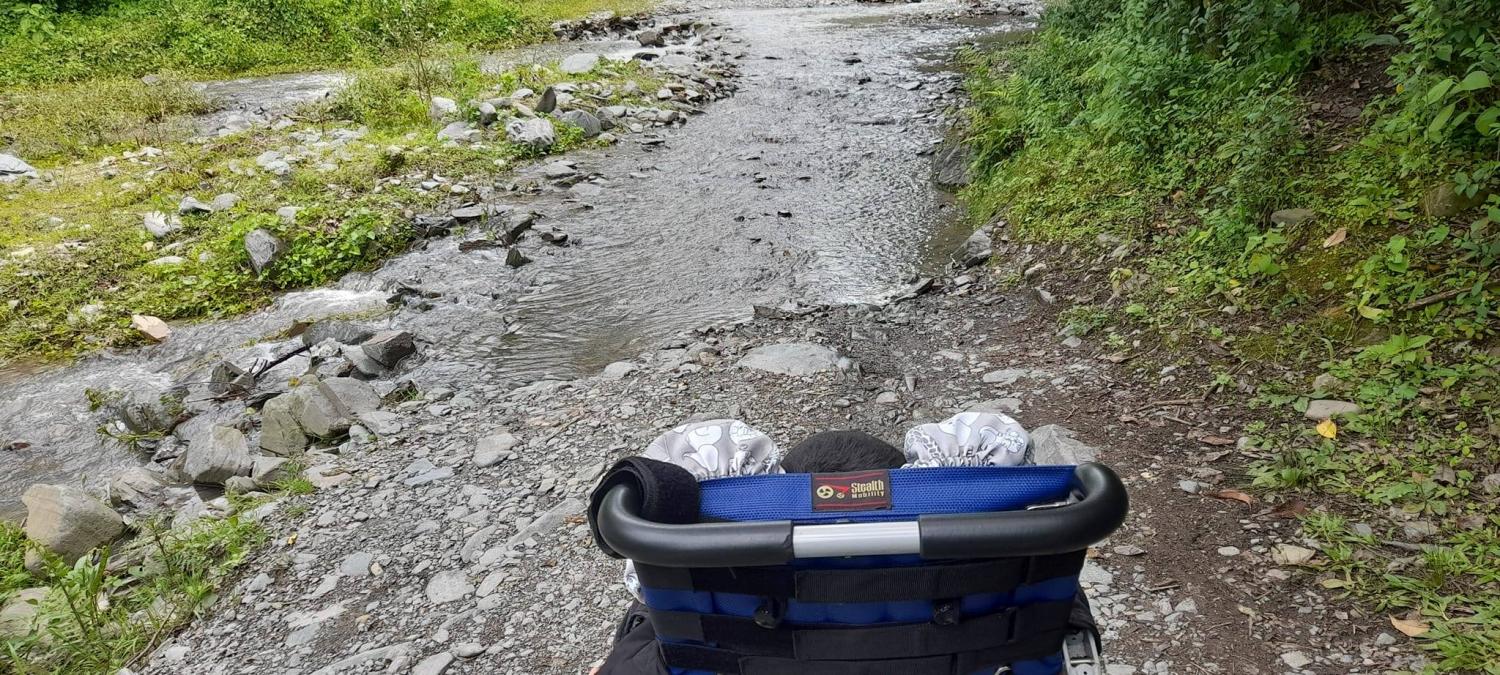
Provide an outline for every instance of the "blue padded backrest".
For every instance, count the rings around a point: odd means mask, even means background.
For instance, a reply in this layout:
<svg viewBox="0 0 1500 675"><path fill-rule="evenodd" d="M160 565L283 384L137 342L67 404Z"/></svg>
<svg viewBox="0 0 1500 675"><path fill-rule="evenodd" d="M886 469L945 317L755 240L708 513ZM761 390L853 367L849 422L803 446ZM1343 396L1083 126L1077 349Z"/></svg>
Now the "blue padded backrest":
<svg viewBox="0 0 1500 675"><path fill-rule="evenodd" d="M890 510L813 512L810 474L760 475L709 480L702 483L701 519L706 520L758 521L765 520L791 520L798 523L871 522L915 519L918 515L1005 511L1065 500L1069 495L1074 466L1029 466L896 469L890 472L892 504ZM821 603L792 600L786 605L785 622L798 626L835 625L878 625L921 623L931 620L935 604L931 601ZM751 617L763 601L759 596L646 587L641 590L647 606L659 610ZM1013 592L972 595L961 598L961 614L965 617L983 616L1012 607L1071 600L1077 591L1077 575L1060 576L1016 588ZM869 556L863 557L796 560L790 566L797 569L872 569L918 565L924 562L918 556ZM1058 675L1063 669L1061 654L1047 658L1009 664L1016 675ZM704 671L671 668L672 675L713 675ZM989 669L970 675L991 675Z"/></svg>
<svg viewBox="0 0 1500 675"><path fill-rule="evenodd" d="M748 476L715 479L702 482L701 516L706 520L758 521L763 520L789 520L808 523L839 521L859 522L914 520L918 515L987 512L1014 510L1036 504L1060 501L1068 497L1074 466L1020 466L1016 467L969 467L897 469L890 472L893 508L873 511L812 511L812 474L783 474Z"/></svg>

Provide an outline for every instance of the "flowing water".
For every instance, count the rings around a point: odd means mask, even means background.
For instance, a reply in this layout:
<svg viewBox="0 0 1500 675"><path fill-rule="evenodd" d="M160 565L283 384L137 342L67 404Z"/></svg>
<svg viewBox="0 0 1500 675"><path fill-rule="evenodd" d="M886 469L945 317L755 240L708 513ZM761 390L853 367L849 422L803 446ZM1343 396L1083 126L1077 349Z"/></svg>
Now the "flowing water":
<svg viewBox="0 0 1500 675"><path fill-rule="evenodd" d="M542 214L537 227L565 231L576 245L556 248L530 237L520 246L535 262L515 271L504 264L504 249L459 252L457 238L432 240L369 274L350 275L332 288L290 294L265 311L237 319L177 328L169 341L149 348L95 356L64 368L0 370L0 442L23 441L27 446L0 456L0 512L15 514L20 494L30 482L93 481L142 458L95 433L102 420L85 405L86 388L168 385L220 357L240 362L277 351L276 344L256 344L300 319L377 310L399 285L420 289L432 300L384 314L369 323L414 331L424 358L408 374L421 385L478 379L513 382L584 375L696 326L749 316L752 304L859 301L888 293L914 274L943 262L963 233L950 198L932 188L928 152L943 133L945 93L957 86L954 74L942 72L959 44L998 39L1030 28L1026 20L1007 16L954 20L955 3L930 2L802 8L726 8L694 14L733 27L740 91L649 146L628 135L617 146L570 155L601 189L582 192L549 186L538 194L517 194L507 203ZM343 76L322 74L211 84L212 93L242 109L269 109L337 87ZM548 59L587 49L605 53L629 49L619 42L542 48Z"/></svg>

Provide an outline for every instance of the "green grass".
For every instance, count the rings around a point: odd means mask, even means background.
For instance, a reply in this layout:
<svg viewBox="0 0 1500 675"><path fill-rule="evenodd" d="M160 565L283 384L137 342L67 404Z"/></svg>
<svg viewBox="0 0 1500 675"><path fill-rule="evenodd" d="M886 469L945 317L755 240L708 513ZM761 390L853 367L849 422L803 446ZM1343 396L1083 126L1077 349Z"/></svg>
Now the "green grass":
<svg viewBox="0 0 1500 675"><path fill-rule="evenodd" d="M1130 0L1074 0L1054 9L1033 41L1015 48L969 56L970 136L976 148L976 181L964 195L977 222L1004 217L1021 243L1065 244L1092 257L1127 241L1134 249L1109 264L1109 302L1069 310L1060 321L1075 333L1107 329L1105 346L1124 350L1123 334L1145 327L1170 347L1212 341L1228 350L1221 374L1246 363L1279 365L1285 378L1258 384L1262 420L1246 431L1258 442L1250 472L1257 488L1316 505L1305 526L1333 562L1320 579L1395 617L1414 611L1433 627L1419 642L1434 653L1433 671L1500 673L1500 585L1500 515L1478 481L1500 469L1500 421L1495 270L1500 268L1500 196L1500 159L1500 93L1488 76L1500 73L1500 49L1487 37L1500 27L1487 2L1408 0L1355 5L1302 5L1274 0L1211 5ZM1350 399L1365 408L1327 439L1298 413L1309 398ZM1325 86L1347 93L1362 79L1362 115L1331 120L1313 107ZM1424 211L1422 199L1436 189L1455 190L1470 203L1455 212ZM1432 524L1435 532L1410 552L1402 526L1414 520ZM1274 210L1310 208L1313 219L1289 224L1271 222ZM1349 384L1334 391L1313 391L1312 378L1323 372ZM1349 536L1352 522L1368 523L1374 534ZM1382 88L1384 70L1399 86Z"/></svg>
<svg viewBox="0 0 1500 675"><path fill-rule="evenodd" d="M646 8L642 0L243 0L51 0L0 5L0 82L15 85L92 80L110 77L133 78L161 72L181 72L198 78L387 62L401 57L415 44L447 45L470 49L493 49L549 39L551 22L603 10L630 12Z"/></svg>
<svg viewBox="0 0 1500 675"><path fill-rule="evenodd" d="M76 147L65 150L67 162L50 164L56 179L0 188L0 297L19 300L15 307L0 303L0 360L23 357L64 357L100 347L133 344L138 338L128 325L131 313L192 321L228 316L259 308L281 291L327 283L352 270L366 269L405 249L414 236L405 213L435 207L444 195L419 191L417 185L426 174L483 181L536 153L505 142L502 130L481 144L447 148L436 136L438 126L427 119L424 91L464 100L567 79L548 69L529 67L501 74L483 74L472 60L429 62L420 81L405 68L369 69L335 100L304 110L303 123L277 132L266 130L196 142L159 140L160 155L130 159L113 154L118 145ZM266 151L301 146L291 133L320 133L330 140L336 131L356 129L363 123L367 135L308 157L285 180L256 169L255 158ZM206 216L181 216L182 230L158 242L143 228L143 213L175 214L180 198L189 194L205 201L229 191L241 197L236 207ZM288 243L288 253L258 276L250 271L243 236L256 228L269 230ZM608 85L634 80L651 92L654 78L634 63L605 64L589 79ZM585 143L577 129L559 123L559 142L548 152L562 152ZM303 207L292 223L283 222L274 212L286 205ZM37 134L34 143L61 142L69 133ZM184 259L176 265L154 266L147 263L169 255ZM464 115L478 115L465 104Z"/></svg>

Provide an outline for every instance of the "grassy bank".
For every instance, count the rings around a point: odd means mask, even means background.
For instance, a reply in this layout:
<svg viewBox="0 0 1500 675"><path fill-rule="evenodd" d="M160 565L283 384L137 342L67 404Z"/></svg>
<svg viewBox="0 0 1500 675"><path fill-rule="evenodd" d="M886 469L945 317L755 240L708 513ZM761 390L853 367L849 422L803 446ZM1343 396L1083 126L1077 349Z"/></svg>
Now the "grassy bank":
<svg viewBox="0 0 1500 675"><path fill-rule="evenodd" d="M566 76L546 68L529 66L500 74L483 73L474 60L428 62L416 76L410 67L368 70L336 97L304 108L294 124L280 129L262 128L218 138L188 142L163 131L148 150L137 140L58 151L71 161L54 163L53 179L0 187L0 296L12 302L0 304L0 361L17 357L57 357L138 340L128 321L132 313L189 321L232 315L261 306L280 291L326 283L351 270L368 268L403 248L417 235L410 226L411 215L453 199L449 184L486 185L513 163L536 156L536 151L507 142L503 129L509 109L478 144L453 144L437 137L442 124L428 118L428 95L441 95L463 102L569 81L596 88L602 105L619 102L645 103L644 93L625 94L627 81L637 82L639 92L656 92L657 79L634 63L606 63L587 76ZM259 274L252 272L243 239L253 229L266 229L287 243L287 252ZM226 192L239 196L233 206L210 214L177 216L179 200L188 195L206 202ZM558 142L546 152L562 152L585 143L579 129L558 121ZM179 223L181 228L159 239L146 230L147 213ZM284 176L266 168L266 153L284 156L292 164ZM35 135L36 142L66 143L68 132ZM27 120L37 128L57 119L47 111ZM165 129L183 122L168 113L156 123ZM465 102L458 116L477 120L478 112ZM423 189L420 184L439 176L445 181L439 189ZM283 207L299 207L294 216L277 215Z"/></svg>
<svg viewBox="0 0 1500 675"><path fill-rule="evenodd" d="M1168 344L1205 344L1232 370L1236 363L1275 364L1284 375L1261 383L1249 402L1265 420L1251 425L1250 482L1276 500L1299 496L1315 506L1305 517L1305 532L1323 543L1322 587L1356 596L1403 622L1432 653L1434 670L1500 673L1500 518L1493 475L1500 470L1500 417L1496 312L1500 237L1500 94L1491 76L1500 77L1500 17L1486 0L1309 5L1277 0L1231 3L1075 0L1052 9L1039 33L1027 44L970 59L976 180L965 195L978 221L1005 218L1015 239L1099 256L1112 268L1110 300L1077 311L1109 336L1146 326ZM1313 398L1354 402L1362 410L1321 424L1300 415Z"/></svg>
<svg viewBox="0 0 1500 675"><path fill-rule="evenodd" d="M0 0L0 81L10 86L116 77L133 78L166 71L202 78L233 74L297 70L390 61L420 44L486 49L540 41L550 37L550 23L602 10L637 11L646 4L638 0L198 0Z"/></svg>

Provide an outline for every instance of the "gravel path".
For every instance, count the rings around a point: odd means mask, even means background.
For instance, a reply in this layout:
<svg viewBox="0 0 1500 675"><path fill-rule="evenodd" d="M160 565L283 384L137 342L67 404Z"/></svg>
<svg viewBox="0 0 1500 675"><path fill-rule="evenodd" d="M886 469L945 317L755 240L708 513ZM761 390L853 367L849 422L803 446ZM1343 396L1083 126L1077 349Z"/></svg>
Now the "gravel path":
<svg viewBox="0 0 1500 675"><path fill-rule="evenodd" d="M1058 305L1109 290L1105 265L1033 267L1043 253L999 245L994 256L1003 264L938 281L933 291L903 302L868 302L873 284L858 287L859 274L876 274L886 288L920 266L914 255L889 268L840 259L804 267L836 282L819 286L831 297L857 285L862 303L689 329L597 374L518 387L500 378L461 376L460 368L429 367L452 382L424 381L420 399L399 404L372 435L358 432L324 471L329 486L308 497L288 498L268 522L274 541L223 594L215 612L155 652L147 673L582 673L602 659L626 598L618 564L594 551L582 515L587 492L608 462L639 451L661 431L691 418L735 417L790 445L815 430L862 429L896 442L907 427L979 406L1008 412L1031 428L1058 424L1056 442L1084 442L1121 473L1133 493L1133 514L1122 531L1099 547L1084 579L1105 631L1111 673L1375 673L1418 666L1417 658L1384 622L1322 589L1306 568L1285 563L1297 526L1266 507L1204 496L1241 479L1242 453L1220 439L1241 429L1237 403L1200 398L1209 370L1146 345L1106 347L1089 338L1056 335ZM835 46L755 39L777 29L752 10L732 9L711 14L747 38L740 102L708 110L701 123L739 129L695 173L681 153L649 180L696 198L701 173L740 174L748 185L757 169L731 167L759 149L782 144L815 145L820 175L846 179L871 215L929 220L935 213L881 209L887 197L928 179L925 170L869 166L870 147L855 143L822 143L803 128L777 135L765 118L738 120L724 113L768 105L847 107L845 87L828 85L846 53L894 54L905 48L880 29L851 21ZM848 359L841 367L798 378L743 368L737 363L756 347L784 342L824 344ZM792 210L831 220L829 200L797 187L799 155L790 151L769 176L789 191L758 207L772 214L788 199ZM674 298L692 297L691 283L661 278L660 267L620 302L632 310L672 314ZM910 158L941 134L942 114L920 110L887 139ZM924 10L904 8L881 22L920 22ZM595 319L593 340L608 341L609 314ZM599 158L596 169L607 176L627 162ZM753 202L758 190L741 187L725 198ZM742 286L755 291L781 286L750 276ZM1026 268L1026 288L1000 285ZM642 208L621 205L616 210L637 220ZM637 352L639 335L618 336ZM827 124L863 124L848 115ZM744 305L752 292L722 301Z"/></svg>

